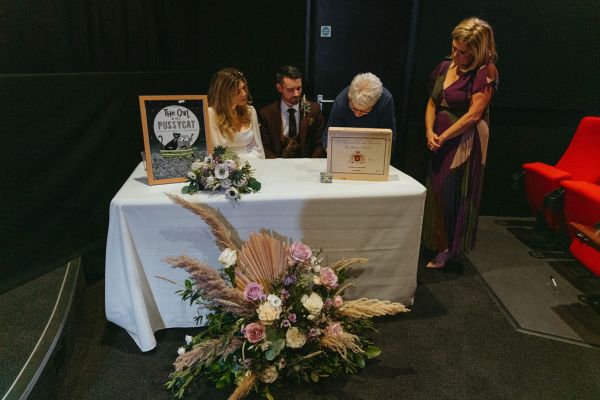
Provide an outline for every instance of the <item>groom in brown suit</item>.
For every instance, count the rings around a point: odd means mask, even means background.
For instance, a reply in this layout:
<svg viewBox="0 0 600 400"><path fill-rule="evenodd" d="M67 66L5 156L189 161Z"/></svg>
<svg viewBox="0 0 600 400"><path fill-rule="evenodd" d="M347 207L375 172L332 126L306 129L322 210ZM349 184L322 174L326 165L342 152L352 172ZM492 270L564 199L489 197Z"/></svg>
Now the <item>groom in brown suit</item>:
<svg viewBox="0 0 600 400"><path fill-rule="evenodd" d="M280 95L280 99L262 108L259 113L261 136L266 158L304 158L325 157L325 152L322 145L322 132L324 124L324 120L319 104L305 99L302 95L302 73L294 66L283 66L276 76L276 88Z"/></svg>

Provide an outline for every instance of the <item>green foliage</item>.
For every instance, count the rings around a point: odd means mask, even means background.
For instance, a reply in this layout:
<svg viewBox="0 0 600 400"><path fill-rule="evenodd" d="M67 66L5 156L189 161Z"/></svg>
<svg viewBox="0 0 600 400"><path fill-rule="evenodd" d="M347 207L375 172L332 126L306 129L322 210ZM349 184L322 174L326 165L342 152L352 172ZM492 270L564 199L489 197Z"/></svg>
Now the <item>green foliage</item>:
<svg viewBox="0 0 600 400"><path fill-rule="evenodd" d="M339 286L328 287L321 281L319 251L314 251L311 260L294 262L289 265L283 277L271 283L270 295L275 297L280 309L275 320L260 321L257 314L243 317L225 311L218 302L205 299L203 293L195 288L192 280L188 279L184 282L184 288L178 292L184 301L209 307L210 312L205 318L205 328L184 347L188 352L212 339L209 346L202 346L210 356L171 374L165 386L178 398L183 397L194 380L209 383L220 389L236 385L251 371L258 377L253 390L265 399L273 399L269 386L285 380L297 383L314 383L344 375L354 373L367 366L368 360L380 356L381 350L365 337L365 333L376 330L373 321L368 319L357 319L344 316L335 306L334 300L346 278L345 269L337 276ZM321 340L322 335L335 335L340 324L345 332L357 335L360 351L354 352L348 347L345 356L327 348ZM304 305L307 298L316 295L323 303L322 308L315 314L310 314L310 307ZM245 328L251 328L261 325L264 335L251 341L245 337ZM224 269L222 275L234 286L236 265ZM271 375L275 382L270 384L264 384L260 375L272 370L277 376ZM290 341L299 332L303 336L300 344L296 343L293 348L286 344L286 334ZM257 309L260 305L275 300L262 297L254 305ZM231 344L235 345L230 353L223 351Z"/></svg>
<svg viewBox="0 0 600 400"><path fill-rule="evenodd" d="M182 194L193 194L201 190L210 191L218 191L225 192L226 197L232 200L238 200L241 193L252 193L260 190L261 184L252 176L253 172L249 163L240 159L236 152L222 146L217 146L213 149L213 153L202 160L195 160L191 165L187 177L188 185L182 188Z"/></svg>

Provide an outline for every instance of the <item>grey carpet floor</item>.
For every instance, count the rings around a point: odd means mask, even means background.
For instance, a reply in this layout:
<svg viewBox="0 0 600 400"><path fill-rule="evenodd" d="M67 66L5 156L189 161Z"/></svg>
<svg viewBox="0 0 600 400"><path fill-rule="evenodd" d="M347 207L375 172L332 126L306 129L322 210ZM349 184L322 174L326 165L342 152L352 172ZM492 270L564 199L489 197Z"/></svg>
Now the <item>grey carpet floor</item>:
<svg viewBox="0 0 600 400"><path fill-rule="evenodd" d="M372 337L383 350L382 356L368 364L359 374L314 385L287 385L272 391L277 399L297 400L365 399L600 399L600 350L521 333L515 330L490 295L479 275L469 264L452 263L445 270L427 271L423 266L431 254L425 254L420 263L415 303L410 314L378 320L378 333ZM171 399L171 395L163 389L178 347L189 329L172 329L157 333L158 347L149 353L141 353L123 329L105 321L103 306L103 280L88 287L83 317L72 358L66 362L59 399ZM226 399L231 391L220 391L200 385L188 398Z"/></svg>
<svg viewBox="0 0 600 400"><path fill-rule="evenodd" d="M29 358L45 328L52 313L67 268L63 266L0 295L0 398L5 394L14 381Z"/></svg>
<svg viewBox="0 0 600 400"><path fill-rule="evenodd" d="M494 217L480 217L477 246L469 255L469 259L509 314L516 327L526 332L593 346L600 346L600 313L581 300L583 296L595 294L600 296L600 279L588 272L575 260L570 257L561 241L536 226L533 219L510 219ZM587 283L582 287L581 282Z"/></svg>

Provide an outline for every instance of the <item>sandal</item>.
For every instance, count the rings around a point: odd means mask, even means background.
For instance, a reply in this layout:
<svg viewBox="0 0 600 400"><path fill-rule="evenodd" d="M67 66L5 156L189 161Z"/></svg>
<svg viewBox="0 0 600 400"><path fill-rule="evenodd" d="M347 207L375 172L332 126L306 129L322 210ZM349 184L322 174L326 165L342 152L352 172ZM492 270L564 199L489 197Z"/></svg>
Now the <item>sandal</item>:
<svg viewBox="0 0 600 400"><path fill-rule="evenodd" d="M426 268L433 269L440 269L444 268L451 257L452 255L447 248L446 250L442 252L438 252L438 253L426 266Z"/></svg>

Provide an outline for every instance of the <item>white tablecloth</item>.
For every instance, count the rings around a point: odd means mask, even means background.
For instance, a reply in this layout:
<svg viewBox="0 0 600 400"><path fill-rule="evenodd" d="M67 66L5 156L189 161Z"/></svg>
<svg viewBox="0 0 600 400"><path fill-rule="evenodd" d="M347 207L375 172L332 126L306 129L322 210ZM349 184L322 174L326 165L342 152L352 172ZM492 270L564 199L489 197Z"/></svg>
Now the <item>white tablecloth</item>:
<svg viewBox="0 0 600 400"><path fill-rule="evenodd" d="M326 159L276 159L272 160L252 160L255 176L263 184L260 192L243 196L239 202L228 201L222 194L208 194L182 195L188 201L205 203L217 209L242 240L246 240L250 233L265 229L283 238L303 242L314 248L322 248L326 264L348 257L365 257L371 261L366 265L352 268L359 276L355 281L358 286L347 292L348 297L356 298L364 296L397 301L411 305L416 286L416 276L425 192L425 188L415 180L394 168L390 168L390 180L383 182L333 180L331 184L319 183L319 173L326 170ZM193 327L198 310L174 293L188 276L184 270L172 267L164 262L164 258L185 254L204 261L218 269L219 251L208 228L203 220L168 199L164 192L179 194L184 184L148 186L144 169L141 163L112 200L107 245L105 281L107 319L126 329L143 352L156 347L154 332L163 328ZM176 281L176 285L161 277Z"/></svg>

